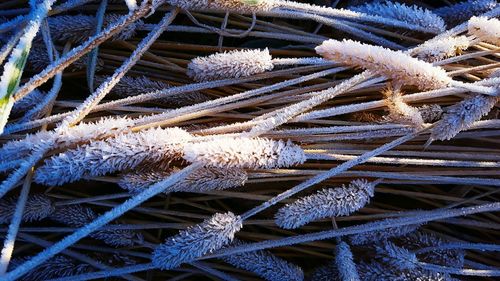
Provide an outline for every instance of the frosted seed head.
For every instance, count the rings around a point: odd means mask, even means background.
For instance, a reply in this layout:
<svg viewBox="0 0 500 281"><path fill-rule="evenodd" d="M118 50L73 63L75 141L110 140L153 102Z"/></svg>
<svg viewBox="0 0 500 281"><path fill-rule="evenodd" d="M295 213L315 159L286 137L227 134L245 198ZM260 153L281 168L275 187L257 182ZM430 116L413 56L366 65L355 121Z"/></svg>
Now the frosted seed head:
<svg viewBox="0 0 500 281"><path fill-rule="evenodd" d="M381 241L385 241L390 238L403 236L415 231L420 227L420 224L415 224L413 225L409 225L394 227L386 228L382 230L372 231L351 235L349 237L349 241L351 245L362 245L374 243Z"/></svg>
<svg viewBox="0 0 500 281"><path fill-rule="evenodd" d="M192 60L188 66L187 75L197 81L205 81L232 78L246 77L273 69L272 58L267 48L263 50L236 50L228 52L214 54L206 57L198 57Z"/></svg>
<svg viewBox="0 0 500 281"><path fill-rule="evenodd" d="M412 50L412 55L424 61L429 62L434 62L438 61L461 54L463 50L465 50L471 45L469 40L466 36L450 37L441 38L434 40L427 41L416 48Z"/></svg>
<svg viewBox="0 0 500 281"><path fill-rule="evenodd" d="M276 5L274 0L166 0L171 5L179 7L183 9L192 10L204 10L208 9L225 11L241 13L248 13L269 11L271 9L276 6Z"/></svg>
<svg viewBox="0 0 500 281"><path fill-rule="evenodd" d="M335 263L338 269L339 273L340 280L360 280L358 272L356 268L356 264L354 262L352 253L348 244L342 241L335 247Z"/></svg>
<svg viewBox="0 0 500 281"><path fill-rule="evenodd" d="M19 114L24 112L30 109L40 103L43 99L45 95L45 93L36 89L35 89L27 95L18 101L14 103L14 105L12 109L12 114Z"/></svg>
<svg viewBox="0 0 500 281"><path fill-rule="evenodd" d="M398 89L388 89L382 93L385 95L385 103L389 111L389 115L385 116L386 121L404 124L410 125L417 129L422 128L424 122L422 117L418 109L407 104L403 101L402 96L402 92Z"/></svg>
<svg viewBox="0 0 500 281"><path fill-rule="evenodd" d="M366 205L374 194L374 189L375 185L363 179L354 180L347 186L343 186L335 188L329 188L321 190L316 193L299 199L279 209L275 216L276 225L286 229L294 229L302 226L308 223L319 219L340 216L346 216L360 209Z"/></svg>
<svg viewBox="0 0 500 281"><path fill-rule="evenodd" d="M242 222L240 217L229 212L224 214L218 213L199 224L182 231L178 234L167 239L164 243L157 246L152 255L152 261L153 265L160 269L166 270L175 268L184 263L189 263L202 256L217 250L230 243L233 239L236 232L240 230L242 226Z"/></svg>
<svg viewBox="0 0 500 281"><path fill-rule="evenodd" d="M24 222L38 221L43 219L47 217L53 213L55 209L53 202L49 197L43 194L33 194L28 197L24 210L22 218ZM0 224L9 223L14 213L18 199L18 196L0 200Z"/></svg>
<svg viewBox="0 0 500 281"><path fill-rule="evenodd" d="M283 167L288 167L305 162L306 158L303 150L298 146L289 141L285 142L281 140L274 140L263 138L232 138L223 137L208 141L188 144L184 148L184 159L190 162L195 162L202 163L206 166L225 168L269 169Z"/></svg>
<svg viewBox="0 0 500 281"><path fill-rule="evenodd" d="M472 35L483 41L497 45L500 44L500 20L493 18L489 19L486 17L472 17L468 23L468 32Z"/></svg>
<svg viewBox="0 0 500 281"><path fill-rule="evenodd" d="M410 270L415 268L418 262L417 256L406 249L398 246L391 242L386 241L375 246L378 257L383 261L393 266L402 270Z"/></svg>
<svg viewBox="0 0 500 281"><path fill-rule="evenodd" d="M422 90L430 90L446 87L453 81L443 69L412 57L400 51L394 51L378 46L363 44L359 42L350 40L339 41L331 39L325 41L320 45L315 48L317 53L327 59L354 66L370 70L390 78L396 83L416 86Z"/></svg>

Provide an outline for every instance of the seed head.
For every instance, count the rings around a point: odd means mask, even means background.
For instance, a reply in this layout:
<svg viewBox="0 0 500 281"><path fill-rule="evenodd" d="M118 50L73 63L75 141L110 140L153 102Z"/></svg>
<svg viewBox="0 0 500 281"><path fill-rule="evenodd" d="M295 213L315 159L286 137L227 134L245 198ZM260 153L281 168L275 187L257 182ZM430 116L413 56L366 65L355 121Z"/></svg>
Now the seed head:
<svg viewBox="0 0 500 281"><path fill-rule="evenodd" d="M439 38L435 40L431 40L427 41L421 45L413 49L411 54L421 60L428 62L434 62L438 61L461 54L463 50L465 50L469 47L470 43L469 39L465 36L452 37Z"/></svg>
<svg viewBox="0 0 500 281"><path fill-rule="evenodd" d="M385 241L390 238L403 236L415 231L420 227L420 224L416 224L412 225L408 225L388 228L381 230L367 232L351 235L349 237L349 241L351 245L362 245L374 243L381 241Z"/></svg>
<svg viewBox="0 0 500 281"><path fill-rule="evenodd" d="M19 114L24 112L32 108L42 101L46 93L41 91L37 89L35 89L23 98L14 104L14 105L12 109L12 114Z"/></svg>
<svg viewBox="0 0 500 281"><path fill-rule="evenodd" d="M388 89L383 92L385 99L384 100L389 111L389 115L385 117L387 121L410 125L417 129L422 128L424 122L422 117L418 109L407 104L403 101L402 96L402 92L398 89Z"/></svg>
<svg viewBox="0 0 500 281"><path fill-rule="evenodd" d="M339 276L339 272L335 263L336 262L330 262L326 264L316 268L311 275L310 280L313 281L341 281L340 277Z"/></svg>
<svg viewBox="0 0 500 281"><path fill-rule="evenodd" d="M246 77L273 69L272 58L267 48L263 50L236 50L228 52L212 54L212 55L205 57L198 57L189 62L187 75L197 81L205 81L232 78Z"/></svg>
<svg viewBox="0 0 500 281"><path fill-rule="evenodd" d="M245 13L262 12L267 11L275 7L274 0L167 0L168 4L175 6L188 10L207 10L205 9L228 11L228 12Z"/></svg>
<svg viewBox="0 0 500 281"><path fill-rule="evenodd" d="M287 229L294 229L302 226L312 221L324 218L328 218L338 216L346 216L360 209L368 203L370 199L374 194L374 189L375 185L363 179L352 180L348 187L344 185L340 187L324 189L314 194L299 199L292 203L288 204L280 209L275 216L276 224L281 227Z"/></svg>
<svg viewBox="0 0 500 281"><path fill-rule="evenodd" d="M401 270L411 270L415 268L418 260L415 254L411 252L404 248L398 246L393 243L388 241L385 241L380 244L377 244L375 247L378 257L383 261Z"/></svg>
<svg viewBox="0 0 500 281"><path fill-rule="evenodd" d="M165 270L176 268L183 263L189 263L202 256L217 250L230 243L233 239L235 233L241 229L242 223L240 217L230 212L224 214L218 213L199 224L182 231L178 234L167 239L164 243L159 245L154 251L152 255L152 263L158 268Z"/></svg>
<svg viewBox="0 0 500 281"><path fill-rule="evenodd" d="M352 253L348 244L342 241L335 247L335 263L338 269L340 280L360 281L359 275L354 262Z"/></svg>
<svg viewBox="0 0 500 281"><path fill-rule="evenodd" d="M323 42L320 46L316 47L316 52L320 55L327 59L367 69L385 76L392 79L396 83L418 86L417 87L422 90L429 90L441 88L448 86L453 81L442 68L434 66L426 62L413 58L406 54L400 51L394 51L378 46L373 46L350 40L337 41L332 39Z"/></svg>
<svg viewBox="0 0 500 281"><path fill-rule="evenodd" d="M472 35L483 41L497 45L500 44L500 20L493 18L489 19L486 17L472 17L468 23L468 32Z"/></svg>
<svg viewBox="0 0 500 281"><path fill-rule="evenodd" d="M214 140L197 143L191 143L185 146L184 151L184 158L190 162L198 162L202 163L206 166L225 168L273 169L271 168L288 167L303 163L306 159L304 152L299 146L294 144L290 141L274 140L263 138L232 138L222 137Z"/></svg>
<svg viewBox="0 0 500 281"><path fill-rule="evenodd" d="M28 196L24 210L22 218L24 222L38 221L43 219L47 217L54 212L55 208L52 200L47 196L43 194L33 194ZM2 224L9 223L14 213L18 199L18 196L17 196L4 199L0 199L0 223Z"/></svg>

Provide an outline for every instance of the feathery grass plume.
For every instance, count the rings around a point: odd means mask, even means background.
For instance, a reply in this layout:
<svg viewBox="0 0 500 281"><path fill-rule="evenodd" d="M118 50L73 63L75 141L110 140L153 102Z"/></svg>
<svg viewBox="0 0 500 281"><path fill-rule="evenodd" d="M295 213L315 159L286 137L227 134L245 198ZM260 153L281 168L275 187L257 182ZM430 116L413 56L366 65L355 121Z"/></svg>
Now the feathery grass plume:
<svg viewBox="0 0 500 281"><path fill-rule="evenodd" d="M355 11L368 14L382 16L380 17L390 18L416 25L428 29L433 32L438 33L444 32L446 28L443 19L429 10L415 5L409 6L401 3L397 3L389 1L382 1L384 2L373 3L369 3L359 6L351 7L348 9Z"/></svg>
<svg viewBox="0 0 500 281"><path fill-rule="evenodd" d="M441 273L424 270L417 269L407 270L399 270L398 268L385 264L383 264L377 261L373 261L369 263L363 262L358 265L358 270L362 281L421 281L452 281L449 275Z"/></svg>
<svg viewBox="0 0 500 281"><path fill-rule="evenodd" d="M113 88L110 93L123 98L144 94L156 91L160 91L172 87L169 84L159 81L152 80L144 76L137 77L125 76ZM175 107L197 104L209 100L209 97L199 92L189 92L165 97L154 101L161 103L163 105ZM103 76L97 76L95 80L99 84L103 83L108 78Z"/></svg>
<svg viewBox="0 0 500 281"><path fill-rule="evenodd" d="M452 267L458 268L462 268L464 264L465 254L463 250L454 250L438 250L424 253L419 256L422 261L435 264ZM398 238L396 242L413 251L423 248L429 247L433 247L448 243L449 242L431 233L417 231L417 232Z"/></svg>
<svg viewBox="0 0 500 281"><path fill-rule="evenodd" d="M218 10L240 13L248 13L268 11L275 7L274 0L167 0L166 2L171 5L179 7L186 10L207 10L205 9Z"/></svg>
<svg viewBox="0 0 500 281"><path fill-rule="evenodd" d="M58 135L54 148L59 149L88 140L101 137L112 132L120 132L130 127L134 124L132 119L125 117L104 117L95 122L83 123L65 130L63 134ZM27 134L24 139L10 141L0 148L0 162L9 161L26 157L33 151L34 151L35 145L46 142L56 136L54 131L41 131L35 134Z"/></svg>
<svg viewBox="0 0 500 281"><path fill-rule="evenodd" d="M286 229L294 229L302 226L312 221L324 218L339 216L346 216L360 209L368 203L371 197L373 197L375 185L363 179L355 179L347 186L343 185L340 187L323 189L314 194L301 198L279 209L275 216L276 225Z"/></svg>
<svg viewBox="0 0 500 281"><path fill-rule="evenodd" d="M304 163L306 159L304 151L299 146L294 144L290 141L274 140L263 138L237 138L222 137L212 140L203 142L187 144L184 148L184 159L190 162L197 162L202 163L207 166L226 168L272 169L273 168L288 167Z"/></svg>
<svg viewBox="0 0 500 281"><path fill-rule="evenodd" d="M224 169L208 167L204 167L199 169L192 173L182 180L174 185L169 191L188 192L201 192L215 190L222 190L235 187L243 186L248 178L248 176L244 169L232 168ZM178 169L148 169L147 167L136 171L132 171L123 175L118 182L119 186L126 190L134 193L139 192L153 184L167 178L174 173L178 171Z"/></svg>
<svg viewBox="0 0 500 281"><path fill-rule="evenodd" d="M497 0L465 0L467 1L460 2L450 6L445 6L434 10L433 12L442 17L450 27L461 23L468 20L473 16L479 15L493 9L497 6Z"/></svg>
<svg viewBox="0 0 500 281"><path fill-rule="evenodd" d="M267 48L263 50L236 50L228 52L212 54L210 56L194 58L188 65L187 75L197 81L206 81L230 78L236 78L245 77L265 72L273 69L272 57Z"/></svg>
<svg viewBox="0 0 500 281"><path fill-rule="evenodd" d="M413 126L413 127L418 129L422 127L424 123L423 119L418 108L413 107L409 105L404 102L402 96L402 92L398 89L393 89L389 88L385 90L384 89L383 94L385 97L384 101L389 111L389 115L385 116L385 119L390 122L394 122Z"/></svg>
<svg viewBox="0 0 500 281"><path fill-rule="evenodd" d="M67 277L91 272L95 270L95 268L89 264L80 262L74 259L61 255L57 255L29 272L19 280L26 281L43 281L55 278ZM30 257L23 257L19 258L16 258L11 261L9 268L12 269L22 264L30 259Z"/></svg>
<svg viewBox="0 0 500 281"><path fill-rule="evenodd" d="M439 38L435 40L430 40L425 42L417 47L412 49L411 54L412 56L416 56L419 59L428 62L434 62L438 61L461 54L463 50L466 50L470 45L470 40L465 36L458 36L456 37L451 36L443 38Z"/></svg>
<svg viewBox="0 0 500 281"><path fill-rule="evenodd" d="M418 110L420 113L424 122L427 123L432 123L439 120L441 117L443 113L442 107L436 104L426 104L419 107L418 106Z"/></svg>
<svg viewBox="0 0 500 281"><path fill-rule="evenodd" d="M14 104L12 111L13 114L19 114L24 112L25 111L30 109L35 106L43 100L46 93L41 91L37 89L35 89L26 96Z"/></svg>
<svg viewBox="0 0 500 281"><path fill-rule="evenodd" d="M184 263L189 263L202 256L217 250L230 243L233 239L235 233L241 229L242 225L242 221L240 217L235 215L231 212L225 213L217 213L201 223L181 231L176 235L167 239L164 243L156 247L152 255L152 262L157 268L166 270L175 268Z"/></svg>
<svg viewBox="0 0 500 281"><path fill-rule="evenodd" d="M393 243L386 240L386 241L375 245L376 252L379 259L388 264L402 270L410 270L415 268L418 260L415 254L411 252L404 248L398 246Z"/></svg>
<svg viewBox="0 0 500 281"><path fill-rule="evenodd" d="M47 217L53 213L55 209L53 202L49 197L43 194L33 194L28 197L26 202L23 215L22 220L26 222L37 221L41 220ZM16 205L18 200L18 196L13 197L0 199L0 224L4 224L10 222L11 218L14 213Z"/></svg>
<svg viewBox="0 0 500 281"><path fill-rule="evenodd" d="M308 279L308 280L313 281L342 281L339 277L339 272L337 266L336 266L334 261L330 262L314 269L314 270Z"/></svg>
<svg viewBox="0 0 500 281"><path fill-rule="evenodd" d="M81 44L89 38L93 36L95 32L95 28L96 18L93 16L78 14L80 15L64 15L52 17L48 17L48 21L51 35L54 41L63 42L71 41L76 44ZM142 20L137 20L137 21L129 25L119 33L113 36L110 40L126 40L134 36L137 27L143 25ZM112 23L118 20L122 16L118 14L108 14L104 17L103 28L104 30Z"/></svg>
<svg viewBox="0 0 500 281"><path fill-rule="evenodd" d="M442 68L434 66L429 63L413 58L406 54L400 51L393 51L382 47L365 44L351 40L347 40L339 41L331 39L325 41L320 45L315 48L317 53L327 59L367 69L385 76L393 80L394 83L399 83L416 86L422 90L429 90L441 88L448 86L453 81Z"/></svg>
<svg viewBox="0 0 500 281"><path fill-rule="evenodd" d="M31 50L28 57L27 66L31 71L39 72L46 68L50 63L50 61L47 52L44 47L39 45L40 44L35 44ZM87 56L83 56L83 57L77 60L65 69L69 71L69 72L73 72L85 69L86 66ZM97 70L101 70L104 63L102 59L98 59L97 64Z"/></svg>
<svg viewBox="0 0 500 281"><path fill-rule="evenodd" d="M336 257L335 258L335 263L338 269L340 280L353 281L359 281L360 279L358 272L356 268L356 264L354 262L352 253L348 244L342 241L336 245L335 252Z"/></svg>
<svg viewBox="0 0 500 281"><path fill-rule="evenodd" d="M486 17L472 17L468 23L468 32L472 35L479 39L479 40L498 45L500 42L500 20L493 18L489 19Z"/></svg>
<svg viewBox="0 0 500 281"><path fill-rule="evenodd" d="M462 131L470 127L474 122L479 120L484 116L489 113L494 106L499 101L498 97L482 95L475 95L468 97L461 102L448 108L442 118L431 130L431 135L429 141L429 143L435 140L448 140L452 138Z"/></svg>
<svg viewBox="0 0 500 281"><path fill-rule="evenodd" d="M92 209L78 205L59 206L50 216L50 219L63 224L73 227L83 227L98 217ZM139 242L143 241L142 234L133 230L127 230L117 229L115 230L99 230L92 233L88 236L102 241L111 246L118 247L123 246L127 247L132 246Z"/></svg>
<svg viewBox="0 0 500 281"><path fill-rule="evenodd" d="M362 245L374 243L381 241L385 241L390 238L403 236L415 231L420 227L420 224L413 224L409 225L394 227L387 228L383 230L377 231L373 231L356 234L348 236L350 244L355 245Z"/></svg>
<svg viewBox="0 0 500 281"><path fill-rule="evenodd" d="M225 256L220 259L238 268L250 271L266 280L273 281L302 281L304 278L304 274L301 268L274 255L270 251L260 250L258 251L248 252ZM238 246L246 244L236 239L231 244L231 246Z"/></svg>
<svg viewBox="0 0 500 281"><path fill-rule="evenodd" d="M161 167L165 167L173 160L181 158L183 144L191 139L191 135L185 131L179 128L170 128L166 129L156 128L152 128L147 130L135 133L125 133L119 134L114 137L99 141L95 141L77 148L68 150L52 157L46 160L43 165L36 170L34 178L35 182L46 185L58 185L79 180L85 177L93 177L134 168L141 164L148 163L156 163Z"/></svg>

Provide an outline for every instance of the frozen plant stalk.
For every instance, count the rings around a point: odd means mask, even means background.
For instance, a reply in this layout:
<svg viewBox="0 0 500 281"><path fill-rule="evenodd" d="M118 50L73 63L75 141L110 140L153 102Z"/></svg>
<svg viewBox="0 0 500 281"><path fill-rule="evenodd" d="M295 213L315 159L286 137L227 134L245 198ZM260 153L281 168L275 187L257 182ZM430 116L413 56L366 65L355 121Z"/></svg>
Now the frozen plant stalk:
<svg viewBox="0 0 500 281"><path fill-rule="evenodd" d="M242 13L247 13L267 11L275 7L274 0L167 0L166 2L171 5L179 7L183 9L190 10L206 10L206 9L227 11L231 12Z"/></svg>
<svg viewBox="0 0 500 281"><path fill-rule="evenodd" d="M387 228L383 230L371 231L358 234L350 235L349 237L349 241L351 245L361 245L374 243L382 241L385 241L390 238L403 236L415 231L420 227L420 224L411 224L413 225L408 225L396 227Z"/></svg>
<svg viewBox="0 0 500 281"><path fill-rule="evenodd" d="M474 36L483 41L497 45L500 44L500 20L493 18L489 19L486 17L472 17L468 23L468 30L470 34Z"/></svg>
<svg viewBox="0 0 500 281"><path fill-rule="evenodd" d="M182 231L178 234L169 238L162 244L156 247L152 255L152 263L158 268L165 270L176 268L183 263L189 263L206 254L217 250L230 243L233 239L235 233L241 229L242 225L242 221L240 217L230 212L224 214L218 213L199 224Z"/></svg>
<svg viewBox="0 0 500 281"><path fill-rule="evenodd" d="M393 80L394 83L398 83L417 86L420 90L429 90L447 87L453 81L442 68L434 66L426 62L413 58L406 54L400 51L393 51L382 47L363 44L357 41L347 40L339 41L331 39L324 42L315 49L317 53L327 59L367 69L385 76Z"/></svg>
<svg viewBox="0 0 500 281"><path fill-rule="evenodd" d="M368 203L371 197L373 197L375 184L369 182L363 179L358 179L353 181L347 186L343 186L335 188L330 188L321 190L314 194L299 199L279 209L275 216L276 224L281 227L287 229L294 229L302 226L312 221L324 218L328 218L338 216L346 216L360 209Z"/></svg>
<svg viewBox="0 0 500 281"><path fill-rule="evenodd" d="M299 146L294 144L290 141L274 140L263 138L235 138L221 137L213 140L203 142L187 144L184 148L184 158L188 161L201 163L207 166L226 168L272 169L273 168L288 167L304 163L306 159L304 152Z"/></svg>

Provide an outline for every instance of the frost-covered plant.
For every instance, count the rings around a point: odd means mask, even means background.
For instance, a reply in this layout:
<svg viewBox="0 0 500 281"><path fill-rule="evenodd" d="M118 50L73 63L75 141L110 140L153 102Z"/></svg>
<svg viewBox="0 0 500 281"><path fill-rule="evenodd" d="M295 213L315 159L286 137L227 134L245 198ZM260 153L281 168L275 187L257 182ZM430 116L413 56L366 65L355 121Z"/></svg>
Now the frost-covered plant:
<svg viewBox="0 0 500 281"><path fill-rule="evenodd" d="M386 228L386 229L378 231L371 231L358 234L350 235L349 240L350 244L355 245L361 245L375 243L381 241L381 242L385 241L390 238L398 237L406 235L417 230L420 226L420 224L413 224L411 225L407 225L403 226Z"/></svg>
<svg viewBox="0 0 500 281"><path fill-rule="evenodd" d="M195 259L219 249L229 244L234 239L234 234L240 230L242 226L242 219L230 212L226 213L218 213L199 224L182 231L178 234L169 238L163 243L156 247L152 255L152 263L158 268L166 270L175 268L184 263L188 263L194 261Z"/></svg>
<svg viewBox="0 0 500 281"><path fill-rule="evenodd" d="M273 281L302 281L304 278L304 274L301 268L274 255L270 251L260 250L258 251L241 253L223 257L222 260L238 268L250 271L266 280ZM235 239L231 246L240 246L246 244Z"/></svg>
<svg viewBox="0 0 500 281"><path fill-rule="evenodd" d="M247 180L248 176L245 170L236 168L221 169L221 168L204 167L197 170L182 180L176 183L169 191L188 192L201 192L213 190L222 190L239 186L243 186ZM124 174L118 183L120 187L131 192L139 192L153 184L167 178L179 170L177 169L150 169L146 168Z"/></svg>
<svg viewBox="0 0 500 281"><path fill-rule="evenodd" d="M462 51L467 49L470 45L470 40L465 36L456 36L458 37L448 36L450 37L440 38L436 39L427 41L413 49L411 51L412 56L416 56L417 58L427 62L434 62L438 61L461 54Z"/></svg>
<svg viewBox="0 0 500 281"><path fill-rule="evenodd" d="M273 169L271 168L288 167L304 163L306 159L304 152L299 146L294 144L290 141L274 140L263 138L238 138L221 137L209 141L187 144L184 148L184 159L190 162L197 162L209 166L225 168Z"/></svg>
<svg viewBox="0 0 500 281"><path fill-rule="evenodd" d="M50 216L50 219L69 226L78 228L86 225L98 217L92 209L78 205L59 206ZM100 240L109 245L117 247L122 246L129 247L127 246L132 246L143 241L142 233L132 230L115 230L99 230L92 233L88 236Z"/></svg>
<svg viewBox="0 0 500 281"><path fill-rule="evenodd" d="M286 229L292 229L300 227L308 223L319 219L342 216L346 216L360 209L369 202L374 193L375 185L363 179L358 179L353 181L347 186L343 185L336 188L325 188L311 195L299 199L279 209L275 216L276 225Z"/></svg>
<svg viewBox="0 0 500 281"><path fill-rule="evenodd" d="M389 115L385 116L385 119L390 122L400 123L410 125L417 129L422 128L424 122L420 112L417 108L411 106L404 102L402 96L402 92L398 89L389 89L382 91L385 97L384 101L389 111Z"/></svg>
<svg viewBox="0 0 500 281"><path fill-rule="evenodd" d="M455 4L450 6L445 6L434 10L433 12L442 17L448 24L452 26L463 22L469 19L473 16L479 15L483 13L493 9L498 5L496 0L466 0Z"/></svg>
<svg viewBox="0 0 500 281"><path fill-rule="evenodd" d="M23 113L25 111L35 106L43 100L46 93L41 91L37 89L35 89L22 99L15 103L12 109L12 113L15 114Z"/></svg>
<svg viewBox="0 0 500 281"><path fill-rule="evenodd" d="M274 0L167 0L166 2L171 5L179 7L183 9L190 10L207 10L205 9L220 10L233 12L240 13L246 13L267 11L275 7Z"/></svg>
<svg viewBox="0 0 500 281"><path fill-rule="evenodd" d="M383 242L375 245L376 252L379 259L388 264L402 270L413 269L417 266L418 260L415 254L404 248L398 246L393 243L388 241Z"/></svg>
<svg viewBox="0 0 500 281"><path fill-rule="evenodd" d="M160 81L152 80L144 76L137 77L125 76L113 88L110 93L123 98L144 94L156 91L160 91L171 87L171 85ZM203 102L209 100L209 97L199 92L190 92L170 96L155 100L163 105L175 107L190 105ZM95 81L99 84L103 83L108 77L97 76Z"/></svg>
<svg viewBox="0 0 500 281"><path fill-rule="evenodd" d="M53 201L47 196L43 194L31 194L27 199L24 210L22 220L26 222L37 221L41 220L49 216L55 211L55 207ZM11 218L14 213L18 199L18 196L13 197L0 199L0 224L4 224L10 222Z"/></svg>
<svg viewBox="0 0 500 281"><path fill-rule="evenodd" d="M360 6L350 7L349 9L354 11L381 16L387 18L391 18L426 28L437 33L443 32L446 28L443 19L429 10L415 5L409 6L404 4L387 1L381 1L383 2L369 3Z"/></svg>
<svg viewBox="0 0 500 281"><path fill-rule="evenodd" d="M451 281L450 276L446 274L424 270L419 269L405 270L400 270L397 268L377 261L373 261L369 263L363 262L358 265L358 270L362 281L410 281Z"/></svg>
<svg viewBox="0 0 500 281"><path fill-rule="evenodd" d="M418 108L424 122L427 123L432 123L439 120L441 117L443 113L442 107L436 104L427 104L419 107Z"/></svg>
<svg viewBox="0 0 500 281"><path fill-rule="evenodd" d="M34 44L32 48L28 57L27 65L28 69L34 71L39 72L45 69L50 63L50 61L47 52L44 47L38 44ZM72 63L69 67L65 69L70 72L78 71L86 68L87 55ZM97 70L101 70L104 63L102 59L98 59L96 67ZM24 98L16 102L14 106L18 103L22 101Z"/></svg>
<svg viewBox="0 0 500 281"><path fill-rule="evenodd" d="M398 83L417 86L420 90L431 90L446 87L453 81L442 68L434 66L426 62L413 58L406 54L400 51L394 51L378 46L363 44L357 41L347 40L339 41L331 39L324 42L315 48L317 53L327 59L367 69L385 76L393 80L394 83Z"/></svg>
<svg viewBox="0 0 500 281"><path fill-rule="evenodd" d="M95 31L96 18L93 16L78 14L80 15L65 15L50 17L48 19L50 30L53 40L63 42L71 41L76 44L80 44L82 43L94 35ZM137 27L144 23L140 20L139 20L129 25L119 33L113 36L111 40L126 40L134 36ZM112 23L117 21L122 15L114 14L107 14L104 18L103 29L107 28Z"/></svg>
<svg viewBox="0 0 500 281"><path fill-rule="evenodd" d="M59 278L71 276L91 272L95 270L90 264L80 262L68 257L61 255L57 255L29 272L19 280L28 281L43 281L55 278ZM17 258L12 260L10 266L12 268L14 268L28 260L29 260L29 257L23 257L21 258Z"/></svg>
<svg viewBox="0 0 500 281"><path fill-rule="evenodd" d="M339 272L336 266L334 261L333 261L326 264L316 268L312 273L309 279L309 280L314 281L342 281L339 277Z"/></svg>
<svg viewBox="0 0 500 281"><path fill-rule="evenodd" d="M500 44L500 20L493 18L489 19L486 17L472 17L468 23L468 32L472 35L479 39L479 40L494 44Z"/></svg>
<svg viewBox="0 0 500 281"><path fill-rule="evenodd" d="M123 133L111 138L99 141L94 141L89 144L83 145L75 149L70 149L46 160L43 165L36 170L34 178L35 182L47 185L61 185L68 182L72 182L87 177L93 177L134 168L141 164L155 163L161 167L166 167L172 160L179 159L182 154L182 148L185 143L191 139L191 135L185 131L179 128L170 128L166 129L156 128L153 128L135 133Z"/></svg>
<svg viewBox="0 0 500 281"><path fill-rule="evenodd" d="M500 99L498 97L482 95L472 95L474 96L468 97L459 103L448 108L442 118L431 130L431 135L429 141L438 140L448 140L452 138L462 131L470 127L474 123L490 112L490 111Z"/></svg>
<svg viewBox="0 0 500 281"><path fill-rule="evenodd" d="M360 281L360 279L356 266L354 262L352 253L348 244L342 241L335 247L335 263L338 269L340 280L356 281Z"/></svg>

